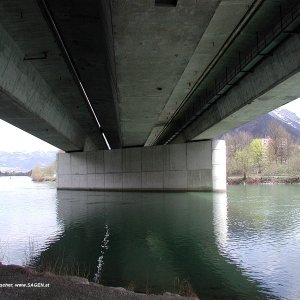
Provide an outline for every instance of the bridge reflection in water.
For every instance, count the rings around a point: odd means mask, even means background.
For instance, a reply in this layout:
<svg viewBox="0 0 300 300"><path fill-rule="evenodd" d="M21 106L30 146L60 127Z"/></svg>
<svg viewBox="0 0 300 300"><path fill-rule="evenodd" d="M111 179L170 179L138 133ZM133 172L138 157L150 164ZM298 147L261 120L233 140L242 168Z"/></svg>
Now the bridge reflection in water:
<svg viewBox="0 0 300 300"><path fill-rule="evenodd" d="M89 275L90 280L94 280L94 276L99 270L99 261L101 274L100 282L108 285L130 287L137 291L161 292L166 291L177 291L188 285L202 298L207 299L218 297L225 299L267 299L270 294L267 287L263 287L259 279L252 276L243 269L243 265L237 262L228 249L228 220L227 197L225 193L124 193L77 191L58 191L57 216L64 225L64 232L59 240L48 247L35 261L35 265L56 266L60 270L74 270L83 276ZM109 237L106 236L109 229ZM273 294L272 299L276 298Z"/></svg>

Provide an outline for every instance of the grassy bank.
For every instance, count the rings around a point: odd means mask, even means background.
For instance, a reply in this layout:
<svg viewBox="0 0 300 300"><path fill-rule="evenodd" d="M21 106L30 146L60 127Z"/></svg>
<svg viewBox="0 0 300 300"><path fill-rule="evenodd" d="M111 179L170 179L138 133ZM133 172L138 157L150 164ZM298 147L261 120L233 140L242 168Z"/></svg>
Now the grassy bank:
<svg viewBox="0 0 300 300"><path fill-rule="evenodd" d="M242 177L228 177L227 180L227 184L230 185L249 184L249 185L256 184L299 184L300 182L300 178L296 176L293 177L289 176L259 176L261 177L255 176L250 176L245 179Z"/></svg>

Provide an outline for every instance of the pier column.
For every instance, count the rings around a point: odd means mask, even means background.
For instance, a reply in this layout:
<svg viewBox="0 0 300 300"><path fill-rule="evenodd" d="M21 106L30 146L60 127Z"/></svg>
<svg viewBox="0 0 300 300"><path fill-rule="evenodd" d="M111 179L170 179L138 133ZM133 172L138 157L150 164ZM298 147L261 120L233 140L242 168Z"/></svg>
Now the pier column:
<svg viewBox="0 0 300 300"><path fill-rule="evenodd" d="M58 153L58 162L57 189L63 189L111 190L125 190L170 191L222 191L226 190L226 153L224 141L214 141L208 140L182 144L173 144L160 146L131 148L85 152L71 153Z"/></svg>

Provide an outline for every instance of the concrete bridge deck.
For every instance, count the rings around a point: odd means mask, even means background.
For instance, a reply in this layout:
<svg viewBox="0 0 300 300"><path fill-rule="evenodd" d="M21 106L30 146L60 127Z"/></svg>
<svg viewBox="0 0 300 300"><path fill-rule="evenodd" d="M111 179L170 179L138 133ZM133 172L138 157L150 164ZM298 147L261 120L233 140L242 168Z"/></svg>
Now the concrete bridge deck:
<svg viewBox="0 0 300 300"><path fill-rule="evenodd" d="M0 118L46 141L67 152L91 151L183 143L201 140L209 140L260 115L299 97L300 93L300 41L299 37L300 5L297 0L176 0L145 0L141 1L109 0L98 1L60 0L3 0L0 4Z"/></svg>

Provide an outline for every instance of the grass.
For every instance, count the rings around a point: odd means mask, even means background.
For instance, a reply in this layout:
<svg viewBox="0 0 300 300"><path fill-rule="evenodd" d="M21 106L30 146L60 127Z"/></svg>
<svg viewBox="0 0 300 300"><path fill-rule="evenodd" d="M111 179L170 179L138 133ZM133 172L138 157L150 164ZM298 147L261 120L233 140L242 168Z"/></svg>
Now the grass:
<svg viewBox="0 0 300 300"><path fill-rule="evenodd" d="M24 255L23 266L30 266L32 258L34 257L36 247L36 243L33 238L29 238L27 246L29 247L26 247L25 245Z"/></svg>
<svg viewBox="0 0 300 300"><path fill-rule="evenodd" d="M174 280L174 292L182 296L187 297L198 297L193 288L190 282L186 279L179 279L177 276Z"/></svg>
<svg viewBox="0 0 300 300"><path fill-rule="evenodd" d="M48 272L56 275L65 276L76 276L86 278L90 278L91 272L90 268L88 268L80 266L78 262L74 262L66 264L64 258L64 254L60 257L56 257L55 261L41 261L38 266L34 266L34 262L33 260L36 250L36 244L33 239L29 239L24 251L24 257L23 266L32 268L39 272ZM182 296L189 297L197 297L190 282L186 279L180 279L176 277L173 283L173 292ZM148 280L145 284L145 288L138 287L134 281L130 281L126 289L133 292L139 292L144 293L149 295L152 292ZM4 243L0 241L0 262L5 263L9 263L6 255L7 251L5 251ZM6 243L6 248L8 248L8 243Z"/></svg>
<svg viewBox="0 0 300 300"><path fill-rule="evenodd" d="M179 279L177 276L174 280L173 285L173 293L186 297L198 297L193 288L190 282L186 279ZM147 281L145 285L145 289L141 289L141 287L140 286L139 289L134 281L130 281L126 288L128 290L133 292L144 293L148 295L151 293L151 289L149 286L149 282ZM165 291L161 291L161 293L167 292Z"/></svg>
<svg viewBox="0 0 300 300"><path fill-rule="evenodd" d="M9 246L8 242L2 242L0 239L0 263L8 264L9 262L9 260L7 254Z"/></svg>
<svg viewBox="0 0 300 300"><path fill-rule="evenodd" d="M56 275L67 276L74 276L86 278L90 278L91 273L90 268L82 267L79 263L74 261L74 262L66 264L64 260L64 259L63 255L62 257L57 257L55 261L53 262L49 261L45 262L41 262L35 269L40 272L47 272L52 273Z"/></svg>
<svg viewBox="0 0 300 300"><path fill-rule="evenodd" d="M80 267L79 262L72 262L71 264L65 265L64 259L64 255L61 257L57 257L54 262L48 262L50 261L40 263L37 267L34 264L34 257L36 253L37 245L33 238L29 238L29 239L24 249L24 257L22 262L22 266L26 268L26 267L30 267L39 272L47 272L52 273L56 275L69 276L76 276L80 277L89 278L91 274L90 269ZM7 255L9 246L9 242L2 242L0 239L0 263L6 264L10 263Z"/></svg>

